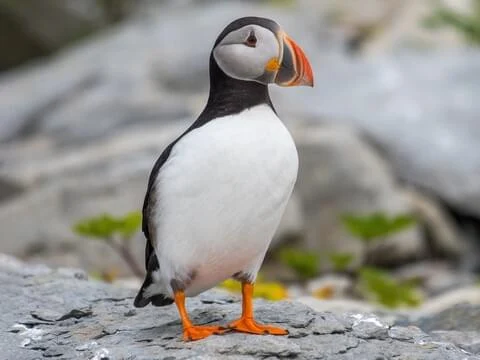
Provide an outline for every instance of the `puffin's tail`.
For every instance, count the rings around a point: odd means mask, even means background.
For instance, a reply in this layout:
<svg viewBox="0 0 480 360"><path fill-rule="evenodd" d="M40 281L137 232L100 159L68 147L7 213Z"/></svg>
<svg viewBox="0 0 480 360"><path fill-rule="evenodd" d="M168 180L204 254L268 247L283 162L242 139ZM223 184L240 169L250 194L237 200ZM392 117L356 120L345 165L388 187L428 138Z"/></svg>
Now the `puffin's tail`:
<svg viewBox="0 0 480 360"><path fill-rule="evenodd" d="M163 294L153 294L149 296L144 296L149 293L146 291L152 284L152 278L150 274L151 273L147 273L145 280L134 301L134 306L138 308L144 307L150 303L155 306L164 306L172 304L174 300L167 296Z"/></svg>

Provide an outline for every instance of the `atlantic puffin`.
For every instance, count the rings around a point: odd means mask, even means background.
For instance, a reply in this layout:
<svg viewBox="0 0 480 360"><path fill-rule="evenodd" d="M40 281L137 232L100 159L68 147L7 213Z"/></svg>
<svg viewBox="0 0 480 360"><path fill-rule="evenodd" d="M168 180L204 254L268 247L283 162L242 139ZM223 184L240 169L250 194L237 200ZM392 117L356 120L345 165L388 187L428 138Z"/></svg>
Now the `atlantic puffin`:
<svg viewBox="0 0 480 360"><path fill-rule="evenodd" d="M184 340L198 340L211 335L233 330L245 333L283 335L289 333L283 328L258 323L254 320L252 299L256 277L292 192L297 177L298 165L298 154L290 133L278 117L269 96L268 85L272 83L285 87L296 86L313 86L312 68L304 52L281 28L274 20L258 17L242 17L228 24L215 41L209 60L210 88L207 104L195 122L165 149L154 165L150 175L144 200L142 229L146 239L145 259L146 277L134 301L134 307L143 307L150 303L156 307L176 303L182 323ZM214 287L230 277L242 283L242 316L227 326L201 326L192 324L185 307L185 298L195 296Z"/></svg>

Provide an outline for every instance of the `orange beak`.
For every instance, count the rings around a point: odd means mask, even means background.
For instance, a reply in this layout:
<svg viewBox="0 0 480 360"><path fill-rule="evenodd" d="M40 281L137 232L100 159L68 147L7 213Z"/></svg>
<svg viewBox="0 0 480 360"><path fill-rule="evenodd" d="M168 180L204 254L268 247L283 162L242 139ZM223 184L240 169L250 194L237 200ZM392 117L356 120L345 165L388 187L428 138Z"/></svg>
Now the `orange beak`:
<svg viewBox="0 0 480 360"><path fill-rule="evenodd" d="M275 83L281 86L308 86L313 87L314 81L312 68L304 52L300 46L283 32L280 36L283 42L283 58L275 79Z"/></svg>

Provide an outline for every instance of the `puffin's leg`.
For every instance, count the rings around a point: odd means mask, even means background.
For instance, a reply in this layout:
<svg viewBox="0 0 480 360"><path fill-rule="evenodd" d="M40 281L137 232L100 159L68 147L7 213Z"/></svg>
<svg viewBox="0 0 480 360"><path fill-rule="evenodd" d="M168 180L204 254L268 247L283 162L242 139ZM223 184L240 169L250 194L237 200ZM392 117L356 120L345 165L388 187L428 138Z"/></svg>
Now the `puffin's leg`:
<svg viewBox="0 0 480 360"><path fill-rule="evenodd" d="M254 320L253 307L253 296L254 284L246 281L242 281L242 313L241 318L229 324L228 328L236 331L257 334L285 335L289 333L287 330L282 328L269 325L263 325L258 323Z"/></svg>
<svg viewBox="0 0 480 360"><path fill-rule="evenodd" d="M226 330L219 326L199 326L193 325L189 317L185 307L185 295L183 291L176 291L174 294L174 300L177 307L182 322L183 328L183 340L188 341L199 340L207 337L213 334L223 334Z"/></svg>

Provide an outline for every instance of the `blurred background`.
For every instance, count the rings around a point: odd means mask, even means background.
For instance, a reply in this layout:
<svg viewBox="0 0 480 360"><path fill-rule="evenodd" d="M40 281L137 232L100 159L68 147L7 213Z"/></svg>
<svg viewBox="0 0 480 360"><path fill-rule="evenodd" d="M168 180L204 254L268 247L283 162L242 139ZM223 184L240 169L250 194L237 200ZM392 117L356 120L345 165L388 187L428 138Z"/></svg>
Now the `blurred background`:
<svg viewBox="0 0 480 360"><path fill-rule="evenodd" d="M0 252L32 262L58 267L82 267L94 278L136 288L143 273L144 238L139 229L141 207L149 172L161 151L197 117L208 97L208 58L215 38L229 22L240 16L253 15L273 18L305 49L315 71L315 88L271 89L273 103L295 138L300 158L300 171L295 191L261 273L257 295L272 299L297 298L317 308L381 308L429 311L459 303L480 303L480 0L271 0L267 1L111 0L0 0ZM238 286L228 281L221 286L235 291Z"/></svg>

